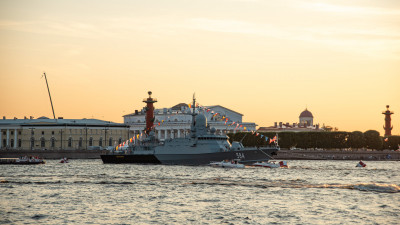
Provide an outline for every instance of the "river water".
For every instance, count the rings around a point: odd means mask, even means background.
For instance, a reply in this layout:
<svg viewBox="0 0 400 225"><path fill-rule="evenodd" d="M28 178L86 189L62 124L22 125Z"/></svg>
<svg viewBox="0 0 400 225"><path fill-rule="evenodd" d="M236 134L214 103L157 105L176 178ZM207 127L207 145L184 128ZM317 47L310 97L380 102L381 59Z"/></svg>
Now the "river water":
<svg viewBox="0 0 400 225"><path fill-rule="evenodd" d="M103 164L101 160L73 160L68 164L62 164L55 160L48 160L44 165L0 165L0 224L400 224L400 162L368 161L366 168L356 168L357 161L288 161L289 169L278 169L256 168L234 169L215 168L204 166L177 166L125 164L121 165Z"/></svg>

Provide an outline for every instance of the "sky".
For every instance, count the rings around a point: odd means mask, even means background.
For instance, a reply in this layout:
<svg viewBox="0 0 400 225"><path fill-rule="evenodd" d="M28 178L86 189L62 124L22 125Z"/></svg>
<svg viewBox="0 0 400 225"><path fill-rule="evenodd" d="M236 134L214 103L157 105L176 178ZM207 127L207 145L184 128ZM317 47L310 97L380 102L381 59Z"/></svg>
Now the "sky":
<svg viewBox="0 0 400 225"><path fill-rule="evenodd" d="M200 105L220 105L241 113L245 122L254 122L260 126L271 126L276 122L298 122L300 113L306 108L314 114L314 123L335 127L342 131L356 131L377 130L383 136L384 114L387 104L394 113L392 117L393 135L400 135L400 2L396 0L371 1L367 0L343 1L323 0L319 1L293 0L272 1L264 0L168 0L150 1L120 0L111 1L67 0L1 0L0 5L0 115L9 118L53 116L45 80L41 75L46 71L56 116L72 119L91 118L123 123L123 116L143 107L143 100L151 90L157 99L156 108L171 107L179 103L190 103L194 92Z"/></svg>

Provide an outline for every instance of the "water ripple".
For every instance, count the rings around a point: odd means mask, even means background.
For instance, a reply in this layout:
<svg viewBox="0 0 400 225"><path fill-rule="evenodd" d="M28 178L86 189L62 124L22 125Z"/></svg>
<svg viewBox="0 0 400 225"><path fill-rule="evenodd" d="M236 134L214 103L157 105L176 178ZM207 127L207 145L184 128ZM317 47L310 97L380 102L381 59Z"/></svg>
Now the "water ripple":
<svg viewBox="0 0 400 225"><path fill-rule="evenodd" d="M57 160L49 160L45 165L38 167L9 167L3 166L0 172L0 223L21 224L206 224L320 224L328 223L349 224L355 223L362 224L366 221L372 224L397 224L400 210L400 179L398 162L368 162L368 168L354 168L356 162L346 161L295 161L289 162L291 168L283 170L279 169L249 168L241 170L231 170L207 167L164 166L158 165L105 165L99 160L75 160L69 165L60 165Z"/></svg>

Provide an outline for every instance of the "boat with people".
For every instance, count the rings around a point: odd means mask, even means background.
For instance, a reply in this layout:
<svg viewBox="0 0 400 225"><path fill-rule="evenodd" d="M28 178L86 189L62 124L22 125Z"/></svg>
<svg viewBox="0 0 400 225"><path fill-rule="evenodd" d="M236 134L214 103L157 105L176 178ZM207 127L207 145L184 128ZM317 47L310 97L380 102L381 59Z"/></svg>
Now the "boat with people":
<svg viewBox="0 0 400 225"><path fill-rule="evenodd" d="M245 165L240 163L239 164L239 160L222 160L224 161L216 162L211 162L209 165L213 167L230 168L245 168Z"/></svg>
<svg viewBox="0 0 400 225"><path fill-rule="evenodd" d="M61 163L69 163L69 162L68 158L65 157L63 158L58 162Z"/></svg>
<svg viewBox="0 0 400 225"><path fill-rule="evenodd" d="M192 120L190 128L190 135L161 141L156 138L156 129L153 124L154 120L154 110L153 103L158 101L150 96L152 92L148 91L149 97L142 101L148 104L145 108L146 112L146 122L145 135L144 139L136 143L132 143L123 151L115 151L113 150L101 155L102 163L124 163L155 164L195 165L206 165L213 161L220 162L226 159L240 159L241 163L248 164L259 161L269 160L280 149L276 142L271 146L256 147L244 147L241 142L229 142L229 137L225 134L217 134L215 128L211 128L207 123L207 119L203 112L196 111L196 100L193 95L192 113L191 111Z"/></svg>
<svg viewBox="0 0 400 225"><path fill-rule="evenodd" d="M278 163L277 163L274 161L264 161L262 162L257 162L252 164L252 166L257 167L274 168L288 168L287 162L285 161L281 161Z"/></svg>
<svg viewBox="0 0 400 225"><path fill-rule="evenodd" d="M0 164L18 164L22 165L37 164L44 164L45 162L44 160L36 156L21 156L23 157L15 158L0 158Z"/></svg>

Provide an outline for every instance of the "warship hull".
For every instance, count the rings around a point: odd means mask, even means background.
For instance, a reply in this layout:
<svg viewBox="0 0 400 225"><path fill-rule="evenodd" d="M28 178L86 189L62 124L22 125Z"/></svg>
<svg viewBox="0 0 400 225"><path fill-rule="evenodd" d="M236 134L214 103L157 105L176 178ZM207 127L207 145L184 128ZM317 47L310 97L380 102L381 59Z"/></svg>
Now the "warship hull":
<svg viewBox="0 0 400 225"><path fill-rule="evenodd" d="M276 155L276 151L279 149L273 148L260 149L254 148L240 150L209 153L191 154L153 154L153 153L145 155L143 154L137 154L133 153L129 154L117 154L101 155L103 163L108 164L132 163L143 164L154 164L177 165L206 165L213 161L217 161L239 159L242 164L250 163L248 164L258 161L263 161L271 159L272 155Z"/></svg>
<svg viewBox="0 0 400 225"><path fill-rule="evenodd" d="M125 163L142 164L161 164L161 162L153 155L144 155L126 154L111 154L107 155L101 155L101 158L104 164L121 164Z"/></svg>

